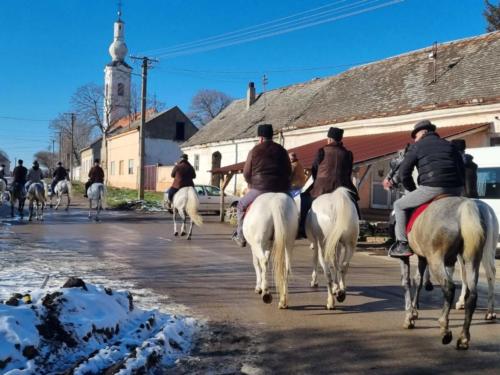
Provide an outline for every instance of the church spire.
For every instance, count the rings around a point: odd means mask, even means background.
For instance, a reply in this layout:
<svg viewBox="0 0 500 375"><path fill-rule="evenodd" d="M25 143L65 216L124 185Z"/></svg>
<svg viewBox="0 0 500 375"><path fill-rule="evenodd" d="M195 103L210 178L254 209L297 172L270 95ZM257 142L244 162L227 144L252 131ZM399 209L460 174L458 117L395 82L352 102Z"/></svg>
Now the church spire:
<svg viewBox="0 0 500 375"><path fill-rule="evenodd" d="M118 13L117 11L118 18L114 25L114 39L109 48L109 52L112 58L112 62L124 62L126 56L128 52L128 49L125 42L124 35L124 23L121 18L122 14L122 5L120 0L118 3Z"/></svg>

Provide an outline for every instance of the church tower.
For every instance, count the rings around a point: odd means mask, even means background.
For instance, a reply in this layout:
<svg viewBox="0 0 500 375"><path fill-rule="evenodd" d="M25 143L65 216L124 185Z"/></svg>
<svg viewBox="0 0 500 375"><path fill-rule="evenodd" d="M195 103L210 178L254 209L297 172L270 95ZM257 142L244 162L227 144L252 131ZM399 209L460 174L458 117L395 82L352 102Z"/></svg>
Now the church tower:
<svg viewBox="0 0 500 375"><path fill-rule="evenodd" d="M106 128L117 120L130 114L131 88L131 74L132 68L124 61L128 51L124 38L124 23L121 19L121 9L118 10L118 18L114 25L114 39L109 48L109 52L111 56L112 61L106 65L105 69L104 104L104 115L103 113L104 127Z"/></svg>

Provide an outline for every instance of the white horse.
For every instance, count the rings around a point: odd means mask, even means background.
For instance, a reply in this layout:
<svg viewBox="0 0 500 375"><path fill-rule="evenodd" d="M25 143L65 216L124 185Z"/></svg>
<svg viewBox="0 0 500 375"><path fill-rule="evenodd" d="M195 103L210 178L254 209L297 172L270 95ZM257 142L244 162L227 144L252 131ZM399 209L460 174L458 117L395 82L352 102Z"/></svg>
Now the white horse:
<svg viewBox="0 0 500 375"><path fill-rule="evenodd" d="M55 195L56 197L56 201L55 210L57 210L61 203L63 195L67 195L67 204L65 210L68 211L72 196L72 185L70 181L68 180L60 180L56 185L53 193L51 196L51 208L52 206L52 200Z"/></svg>
<svg viewBox="0 0 500 375"><path fill-rule="evenodd" d="M88 218L91 219L92 217L91 210L92 212L92 204L94 200L96 203L96 212L95 221L99 221L99 216L100 212L103 208L106 202L106 189L103 183L94 183L87 189L87 194L89 202L89 211Z"/></svg>
<svg viewBox="0 0 500 375"><path fill-rule="evenodd" d="M276 287L280 297L278 308L283 309L288 308L288 276L291 271L291 262L294 244L297 233L299 216L297 207L293 199L285 193L266 193L258 196L248 211L243 222L243 233L252 250L253 262L256 274L256 283L255 292L261 294L265 303L271 303L272 299L268 286L266 273L270 255L272 260L272 265Z"/></svg>
<svg viewBox="0 0 500 375"><path fill-rule="evenodd" d="M29 185L27 193L27 197L29 204L29 221L31 221L33 216L34 210L35 212L36 220L43 221L43 213L45 205L47 198L46 194L47 190L45 183L39 182L34 182Z"/></svg>
<svg viewBox="0 0 500 375"><path fill-rule="evenodd" d="M174 229L174 236L178 236L179 234L177 230L176 216L176 212L178 212L182 220L181 231L180 236L186 236L185 226L188 215L190 219L190 226L189 231L187 234L187 239L190 240L191 238L193 227L193 223L200 227L203 223L202 217L198 214L199 202L198 195L193 187L183 187L175 193L172 204Z"/></svg>
<svg viewBox="0 0 500 375"><path fill-rule="evenodd" d="M338 302L344 302L346 295L345 279L349 264L355 250L359 233L359 220L355 205L350 196L350 190L340 187L331 193L322 195L315 199L306 219L306 231L307 237L311 242L311 248L313 252L313 268L311 286L315 288L318 284L317 279L317 265L319 260L327 281L328 294L326 308L330 310L334 308L334 295ZM331 266L333 273L333 278L330 268Z"/></svg>
<svg viewBox="0 0 500 375"><path fill-rule="evenodd" d="M7 189L7 186L4 180L2 179L0 179L0 206L2 206L4 201L9 201L10 199L10 194Z"/></svg>

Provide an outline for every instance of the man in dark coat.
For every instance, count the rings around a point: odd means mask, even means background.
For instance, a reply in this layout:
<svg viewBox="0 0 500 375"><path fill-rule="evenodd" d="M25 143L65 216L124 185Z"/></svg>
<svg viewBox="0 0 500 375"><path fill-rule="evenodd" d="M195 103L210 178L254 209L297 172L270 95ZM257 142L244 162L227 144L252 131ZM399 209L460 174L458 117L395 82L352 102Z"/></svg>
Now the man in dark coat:
<svg viewBox="0 0 500 375"><path fill-rule="evenodd" d="M311 170L314 181L310 188L301 195L301 215L299 229L299 237L306 238L305 229L305 223L308 212L312 204L313 200L323 194L331 193L339 187L344 187L348 189L352 192L352 197L359 215L359 209L357 202L359 199L357 190L352 181L353 156L352 152L346 149L342 143L343 135L343 129L331 127L328 132L327 145L319 149Z"/></svg>
<svg viewBox="0 0 500 375"><path fill-rule="evenodd" d="M288 153L283 147L272 140L273 136L273 127L269 124L258 125L257 134L259 138L259 142L249 153L244 167L243 174L245 179L249 186L249 190L246 195L239 200L237 207L237 212L238 226L236 231L233 235L233 240L241 247L246 246L242 228L244 215L246 210L255 199L260 195L267 192L281 192L288 193L290 189L291 177L291 165Z"/></svg>
<svg viewBox="0 0 500 375"><path fill-rule="evenodd" d="M54 194L54 189L58 182L67 179L68 175L67 170L62 166L62 162L57 162L58 167L54 170L53 175L53 179L51 185L51 194Z"/></svg>
<svg viewBox="0 0 500 375"><path fill-rule="evenodd" d="M88 189L90 188L92 184L96 183L100 183L104 184L104 172L100 165L100 160L95 158L94 165L90 170L88 174L88 176L89 180L86 182L85 187L84 197L88 197L87 194Z"/></svg>
<svg viewBox="0 0 500 375"><path fill-rule="evenodd" d="M408 193L394 203L394 207L396 222L396 242L389 251L389 255L393 257L406 257L414 254L409 247L406 232L407 217L408 211L417 207L443 194L460 196L463 189L464 164L461 156L456 147L450 142L441 138L435 131L437 127L428 120L423 120L416 124L410 136L416 141L408 150L399 169L399 173L401 182ZM412 173L416 166L418 173L418 188L413 180Z"/></svg>
<svg viewBox="0 0 500 375"><path fill-rule="evenodd" d="M451 141L458 150L462 156L464 163L465 170L464 181L465 186L464 195L469 198L478 198L477 183L477 171L478 167L476 163L473 162L473 156L465 153L466 143L464 139L456 139Z"/></svg>
<svg viewBox="0 0 500 375"><path fill-rule="evenodd" d="M174 180L172 185L168 191L168 204L172 204L175 193L182 188L190 186L194 187L194 180L196 176L195 170L188 160L188 155L183 154L180 159L176 164L171 173L171 177L175 179Z"/></svg>
<svg viewBox="0 0 500 375"><path fill-rule="evenodd" d="M12 190L18 189L22 189L24 192L24 188L27 181L27 176L28 172L27 168L23 166L23 160L20 159L18 162L18 166L15 167L13 171L13 177Z"/></svg>

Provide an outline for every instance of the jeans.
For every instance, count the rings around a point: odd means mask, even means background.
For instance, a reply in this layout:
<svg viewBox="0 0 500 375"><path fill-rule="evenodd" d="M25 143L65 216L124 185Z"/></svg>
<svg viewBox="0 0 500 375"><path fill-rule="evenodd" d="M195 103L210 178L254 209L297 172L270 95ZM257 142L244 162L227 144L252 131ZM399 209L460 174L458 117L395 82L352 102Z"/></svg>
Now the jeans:
<svg viewBox="0 0 500 375"><path fill-rule="evenodd" d="M240 239L244 239L243 230L242 228L244 215L246 210L255 199L259 196L266 192L255 189L250 189L245 196L244 196L238 201L237 208L237 232L236 230L237 235Z"/></svg>
<svg viewBox="0 0 500 375"><path fill-rule="evenodd" d="M424 186L420 185L416 190L409 192L404 196L396 201L394 204L395 218L396 222L395 233L397 241L408 242L406 230L408 210L416 208L421 205L430 201L439 195L446 194L457 196L461 195L463 188L461 187L448 188Z"/></svg>
<svg viewBox="0 0 500 375"><path fill-rule="evenodd" d="M173 198L175 194L179 189L172 187L171 186L168 190L167 194L169 202L172 203L173 203Z"/></svg>

